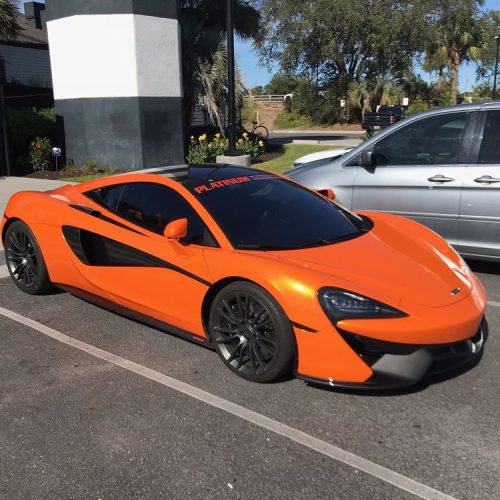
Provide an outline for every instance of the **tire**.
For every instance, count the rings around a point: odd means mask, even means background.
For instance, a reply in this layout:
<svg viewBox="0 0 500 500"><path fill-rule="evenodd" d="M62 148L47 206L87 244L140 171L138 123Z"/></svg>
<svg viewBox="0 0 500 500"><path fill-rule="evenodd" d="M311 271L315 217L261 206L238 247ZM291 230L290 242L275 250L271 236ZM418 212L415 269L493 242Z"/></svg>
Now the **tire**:
<svg viewBox="0 0 500 500"><path fill-rule="evenodd" d="M269 131L268 130L265 126L261 125L259 125L253 129L253 134L254 134L265 140L267 140L269 135Z"/></svg>
<svg viewBox="0 0 500 500"><path fill-rule="evenodd" d="M228 368L240 377L256 382L264 383L275 380L283 376L291 370L296 354L295 341L289 320L276 300L264 290L255 284L241 281L232 283L219 292L212 303L209 320L209 331L216 351Z"/></svg>
<svg viewBox="0 0 500 500"><path fill-rule="evenodd" d="M21 221L14 221L7 229L5 237L5 254L7 266L10 275L15 284L24 292L28 294L35 295L43 294L52 290L53 286L50 281L44 259L37 241L33 233L27 225Z"/></svg>

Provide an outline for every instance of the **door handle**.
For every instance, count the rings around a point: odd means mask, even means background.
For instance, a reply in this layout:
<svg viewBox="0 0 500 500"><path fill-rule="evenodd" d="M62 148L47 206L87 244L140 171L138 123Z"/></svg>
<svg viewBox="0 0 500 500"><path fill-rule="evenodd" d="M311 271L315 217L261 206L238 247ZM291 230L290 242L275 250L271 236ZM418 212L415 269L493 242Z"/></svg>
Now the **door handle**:
<svg viewBox="0 0 500 500"><path fill-rule="evenodd" d="M448 182L455 181L455 179L450 177L448 177L441 175L436 175L427 179L431 182L436 182L443 183Z"/></svg>
<svg viewBox="0 0 500 500"><path fill-rule="evenodd" d="M474 178L474 182L482 184L489 184L496 183L500 182L500 178L495 178L489 175L485 175L475 179Z"/></svg>

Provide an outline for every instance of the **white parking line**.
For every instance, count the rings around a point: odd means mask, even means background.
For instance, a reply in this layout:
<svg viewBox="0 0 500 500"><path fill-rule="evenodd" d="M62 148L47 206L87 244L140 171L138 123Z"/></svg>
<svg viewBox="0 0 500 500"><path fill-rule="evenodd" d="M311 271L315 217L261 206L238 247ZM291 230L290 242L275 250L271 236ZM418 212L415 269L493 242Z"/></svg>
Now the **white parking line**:
<svg viewBox="0 0 500 500"><path fill-rule="evenodd" d="M252 423L260 427L285 437L306 447L375 477L396 487L427 500L455 500L454 498L405 476L312 436L299 430L212 394L116 355L70 337L44 325L6 309L0 307L0 315L27 326L63 343L168 387L214 407Z"/></svg>
<svg viewBox="0 0 500 500"><path fill-rule="evenodd" d="M489 301L486 303L490 306L496 307L500 307L500 302L490 301Z"/></svg>
<svg viewBox="0 0 500 500"><path fill-rule="evenodd" d="M8 270L7 265L0 265L0 279L9 276L9 274Z"/></svg>

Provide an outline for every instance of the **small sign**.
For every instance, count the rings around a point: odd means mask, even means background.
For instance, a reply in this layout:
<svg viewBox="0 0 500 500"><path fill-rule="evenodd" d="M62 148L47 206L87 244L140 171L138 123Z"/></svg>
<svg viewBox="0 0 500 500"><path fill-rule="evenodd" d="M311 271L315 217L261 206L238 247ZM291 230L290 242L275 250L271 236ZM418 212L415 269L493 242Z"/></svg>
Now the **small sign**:
<svg viewBox="0 0 500 500"><path fill-rule="evenodd" d="M341 99L340 102L340 107L343 108L345 107L346 103L345 99Z"/></svg>
<svg viewBox="0 0 500 500"><path fill-rule="evenodd" d="M62 152L61 148L55 147L53 147L52 150L52 156L55 157L60 157L62 156Z"/></svg>
<svg viewBox="0 0 500 500"><path fill-rule="evenodd" d="M409 99L408 97L404 97L403 100L403 106L408 106L409 104Z"/></svg>

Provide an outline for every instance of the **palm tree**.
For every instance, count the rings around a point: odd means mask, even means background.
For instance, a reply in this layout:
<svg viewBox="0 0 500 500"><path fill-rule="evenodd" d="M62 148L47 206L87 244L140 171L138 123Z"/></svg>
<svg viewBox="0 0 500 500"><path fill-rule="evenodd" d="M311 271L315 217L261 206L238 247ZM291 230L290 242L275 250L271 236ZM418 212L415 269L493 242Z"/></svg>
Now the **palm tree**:
<svg viewBox="0 0 500 500"><path fill-rule="evenodd" d="M224 115L223 111L227 93L227 49L225 41L221 40L217 49L213 54L210 62L199 59L196 71L196 79L194 89L198 94L213 123L217 125L222 135L224 135ZM237 105L241 104L244 91L245 91L240 72L235 68L236 97Z"/></svg>
<svg viewBox="0 0 500 500"><path fill-rule="evenodd" d="M21 29L17 21L17 16L18 12L17 3L15 0L0 0L0 39L9 40L7 39L15 38Z"/></svg>
<svg viewBox="0 0 500 500"><path fill-rule="evenodd" d="M200 75L207 75L214 62L220 65L220 48L225 36L226 8L226 0L180 0L180 18L183 54L182 58L183 74L185 123L189 126L193 109L200 87ZM247 39L255 36L259 30L260 14L250 4L247 0L234 0L235 29L236 33L240 38ZM215 77L218 70L215 68L213 76Z"/></svg>
<svg viewBox="0 0 500 500"><path fill-rule="evenodd" d="M361 109L363 120L365 112L370 112L375 110L379 104L393 105L401 103L404 93L403 88L396 82L387 75L382 77L378 77L374 79L365 78L359 82L355 82L350 85L348 94L350 102L353 107Z"/></svg>
<svg viewBox="0 0 500 500"><path fill-rule="evenodd" d="M475 60L479 58L485 45L485 40L483 30L485 18L479 10L485 0L455 0L451 2L447 0L437 0L430 16L432 29L426 51L426 59L427 67L433 70L443 70L448 66L452 71L451 100L453 104L457 102L459 74L459 67L464 61Z"/></svg>

